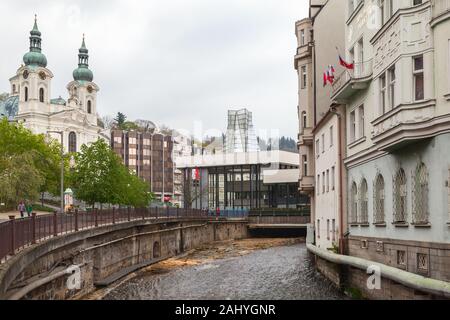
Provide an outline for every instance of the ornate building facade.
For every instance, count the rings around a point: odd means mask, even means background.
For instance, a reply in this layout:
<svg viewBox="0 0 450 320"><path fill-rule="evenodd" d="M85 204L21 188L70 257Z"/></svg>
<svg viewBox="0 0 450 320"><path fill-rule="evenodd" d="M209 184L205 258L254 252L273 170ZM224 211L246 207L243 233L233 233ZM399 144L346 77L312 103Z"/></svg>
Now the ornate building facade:
<svg viewBox="0 0 450 320"><path fill-rule="evenodd" d="M47 58L42 52L42 42L36 19L33 29L30 33L30 51L24 55L22 65L17 71L15 76L10 79L11 92L0 111L5 116L11 121L17 121L36 134L44 134L60 141L62 136L64 150L70 152L78 152L83 144L88 144L101 139L109 140L109 133L98 126L97 111L97 95L99 88L93 81L93 73L89 68L89 57L84 38L78 56L78 68L73 71L73 81L68 84L67 88L69 97L67 101L60 97L56 99L51 99L51 82L54 76L51 70L47 68Z"/></svg>

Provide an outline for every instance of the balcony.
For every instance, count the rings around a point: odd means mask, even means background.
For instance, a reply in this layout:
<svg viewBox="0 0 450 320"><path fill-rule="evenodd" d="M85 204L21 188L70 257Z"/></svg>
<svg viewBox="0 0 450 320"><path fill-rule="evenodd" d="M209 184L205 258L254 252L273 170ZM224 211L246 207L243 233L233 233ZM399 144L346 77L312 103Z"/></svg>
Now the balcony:
<svg viewBox="0 0 450 320"><path fill-rule="evenodd" d="M312 47L308 44L298 47L297 50L295 57L295 66L297 69L297 62L302 59L308 58L312 56Z"/></svg>
<svg viewBox="0 0 450 320"><path fill-rule="evenodd" d="M355 63L354 70L346 70L339 75L335 80L332 86L332 100L333 100L339 103L344 103L353 95L358 91L366 89L372 79L373 71L373 59L367 61L359 63Z"/></svg>
<svg viewBox="0 0 450 320"><path fill-rule="evenodd" d="M299 184L299 191L302 193L311 194L309 193L314 193L315 187L315 181L314 177L310 176L302 176L304 177L300 177Z"/></svg>
<svg viewBox="0 0 450 320"><path fill-rule="evenodd" d="M432 28L433 27L440 22L441 22L449 18L450 18L450 0L432 0L432 15L433 19L431 23Z"/></svg>
<svg viewBox="0 0 450 320"><path fill-rule="evenodd" d="M312 133L313 129L311 128L305 128L302 133L299 134L298 138L298 142L299 146L306 145L308 146L313 145L314 140L313 131Z"/></svg>
<svg viewBox="0 0 450 320"><path fill-rule="evenodd" d="M371 122L373 126L372 140L378 147L382 151L391 151L409 143L428 138L443 130L443 127L448 127L450 121L449 117L437 117L435 112L436 100L432 99L419 102L400 105Z"/></svg>

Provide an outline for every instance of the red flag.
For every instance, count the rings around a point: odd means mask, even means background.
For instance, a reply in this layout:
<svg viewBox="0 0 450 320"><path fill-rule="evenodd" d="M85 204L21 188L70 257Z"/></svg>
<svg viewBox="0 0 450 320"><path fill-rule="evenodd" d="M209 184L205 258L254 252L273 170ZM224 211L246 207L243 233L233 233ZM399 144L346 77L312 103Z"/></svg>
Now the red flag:
<svg viewBox="0 0 450 320"><path fill-rule="evenodd" d="M339 61L340 65L348 69L353 70L354 68L354 63L347 63L341 56L340 54L339 56Z"/></svg>
<svg viewBox="0 0 450 320"><path fill-rule="evenodd" d="M323 86L325 87L327 84L328 79L327 72L324 72L323 77Z"/></svg>

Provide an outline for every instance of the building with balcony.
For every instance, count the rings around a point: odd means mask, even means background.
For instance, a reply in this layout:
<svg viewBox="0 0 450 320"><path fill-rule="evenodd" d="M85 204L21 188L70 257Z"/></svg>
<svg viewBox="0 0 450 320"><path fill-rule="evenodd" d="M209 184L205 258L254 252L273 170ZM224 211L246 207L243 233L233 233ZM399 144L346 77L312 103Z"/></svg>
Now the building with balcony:
<svg viewBox="0 0 450 320"><path fill-rule="evenodd" d="M123 161L126 166L142 179L149 184L149 191L155 194L157 201L164 202L171 202L176 199L177 195L174 190L175 171L174 169L173 152L174 144L172 136L153 132L126 131L120 130L111 130L111 148Z"/></svg>
<svg viewBox="0 0 450 320"><path fill-rule="evenodd" d="M345 105L346 129L347 207L349 233L348 254L385 264L436 279L450 281L450 262L443 262L442 257L450 256L450 96L450 2L446 0L409 0L387 1L349 0L346 7L345 38L345 59L354 62L354 69L342 71L333 84L331 97L335 103Z"/></svg>

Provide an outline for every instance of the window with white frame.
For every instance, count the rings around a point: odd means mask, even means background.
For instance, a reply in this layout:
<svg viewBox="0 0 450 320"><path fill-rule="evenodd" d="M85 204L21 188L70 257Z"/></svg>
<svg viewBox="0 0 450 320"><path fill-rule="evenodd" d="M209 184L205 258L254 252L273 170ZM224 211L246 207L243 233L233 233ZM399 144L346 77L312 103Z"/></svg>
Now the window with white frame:
<svg viewBox="0 0 450 320"><path fill-rule="evenodd" d="M306 66L302 66L301 69L301 88L304 89L306 88L307 84L307 77Z"/></svg>
<svg viewBox="0 0 450 320"><path fill-rule="evenodd" d="M330 190L330 170L327 170L326 173L326 191L329 192Z"/></svg>
<svg viewBox="0 0 450 320"><path fill-rule="evenodd" d="M414 88L414 97L415 101L419 101L424 99L424 60L423 55L419 55L421 56L414 57L413 60L413 66Z"/></svg>
<svg viewBox="0 0 450 320"><path fill-rule="evenodd" d="M122 143L122 138L119 136L115 136L114 138L114 142L120 144Z"/></svg>
<svg viewBox="0 0 450 320"><path fill-rule="evenodd" d="M322 193L325 194L326 187L325 176L325 172L323 172L322 175Z"/></svg>
<svg viewBox="0 0 450 320"><path fill-rule="evenodd" d="M394 179L394 190L393 194L394 198L394 223L407 223L407 178L404 170L400 169L397 173Z"/></svg>
<svg viewBox="0 0 450 320"><path fill-rule="evenodd" d="M380 107L381 115L385 113L386 113L386 77L384 73L380 76L379 80L380 86Z"/></svg>
<svg viewBox="0 0 450 320"><path fill-rule="evenodd" d="M302 46L305 45L305 31L303 28L300 32L301 44Z"/></svg>
<svg viewBox="0 0 450 320"><path fill-rule="evenodd" d="M330 240L330 221L331 220L327 219L327 240Z"/></svg>
<svg viewBox="0 0 450 320"><path fill-rule="evenodd" d="M320 195L320 173L317 177L317 195Z"/></svg>
<svg viewBox="0 0 450 320"><path fill-rule="evenodd" d="M333 132L334 127L332 125L330 128L330 147L332 147L334 143L334 130Z"/></svg>
<svg viewBox="0 0 450 320"><path fill-rule="evenodd" d="M362 224L367 224L369 223L368 214L368 187L366 179L363 179L360 186L360 221L358 221Z"/></svg>
<svg viewBox="0 0 450 320"><path fill-rule="evenodd" d="M308 166L307 155L302 155L303 169L303 176L307 176L308 174Z"/></svg>
<svg viewBox="0 0 450 320"><path fill-rule="evenodd" d="M385 221L385 185L383 176L380 174L378 174L374 183L374 223L378 224L386 222Z"/></svg>
<svg viewBox="0 0 450 320"><path fill-rule="evenodd" d="M355 182L353 182L352 185L350 193L350 213L349 222L352 224L357 224L358 222L358 190L357 186Z"/></svg>
<svg viewBox="0 0 450 320"><path fill-rule="evenodd" d="M417 224L425 224L429 223L429 202L428 175L428 171L425 164L421 163L416 167L413 178L413 183L412 187L413 191L412 195L413 197L413 222Z"/></svg>
<svg viewBox="0 0 450 320"><path fill-rule="evenodd" d="M318 140L320 139L316 140L316 157L319 158L320 154L320 140Z"/></svg>
<svg viewBox="0 0 450 320"><path fill-rule="evenodd" d="M331 184L333 192L335 189L335 181L336 177L335 176L336 172L335 174L335 168L333 165L331 172Z"/></svg>
<svg viewBox="0 0 450 320"><path fill-rule="evenodd" d="M364 109L364 105L362 105L358 108L359 126L359 137L361 138L365 136L365 120Z"/></svg>
<svg viewBox="0 0 450 320"><path fill-rule="evenodd" d="M356 114L355 110L350 113L350 127L349 125L350 131L350 142L354 142L356 139Z"/></svg>
<svg viewBox="0 0 450 320"><path fill-rule="evenodd" d="M395 65L388 70L389 84L389 105L391 109L394 109L396 104L395 103L396 99L395 98L395 92L396 76L396 72Z"/></svg>

